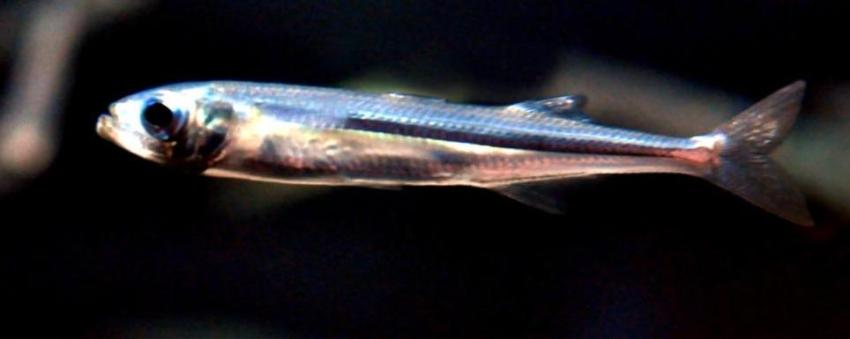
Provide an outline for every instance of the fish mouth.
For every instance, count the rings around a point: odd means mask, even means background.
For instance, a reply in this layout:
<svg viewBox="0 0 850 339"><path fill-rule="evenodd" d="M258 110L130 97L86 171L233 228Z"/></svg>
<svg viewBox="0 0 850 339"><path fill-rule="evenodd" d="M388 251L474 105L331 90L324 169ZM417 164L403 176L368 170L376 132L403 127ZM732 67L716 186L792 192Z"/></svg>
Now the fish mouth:
<svg viewBox="0 0 850 339"><path fill-rule="evenodd" d="M97 134L101 137L110 141L114 143L116 142L116 120L114 116L110 113L104 113L99 116L97 120L96 129Z"/></svg>
<svg viewBox="0 0 850 339"><path fill-rule="evenodd" d="M117 117L110 112L102 114L97 118L96 131L99 136L109 141L118 146L123 148L140 157L152 161L161 163L165 162L163 145L155 139L143 134L134 131L127 126L122 126Z"/></svg>

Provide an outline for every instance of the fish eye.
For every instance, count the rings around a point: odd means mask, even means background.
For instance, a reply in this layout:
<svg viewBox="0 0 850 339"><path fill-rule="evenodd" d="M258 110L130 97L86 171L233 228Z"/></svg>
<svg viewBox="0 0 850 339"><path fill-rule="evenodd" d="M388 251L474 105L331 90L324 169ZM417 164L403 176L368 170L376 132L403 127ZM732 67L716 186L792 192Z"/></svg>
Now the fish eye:
<svg viewBox="0 0 850 339"><path fill-rule="evenodd" d="M177 110L173 110L161 102L157 101L149 101L145 106L142 112L142 123L147 132L158 139L166 141L173 139L182 126L184 115L182 111Z"/></svg>
<svg viewBox="0 0 850 339"><path fill-rule="evenodd" d="M143 112L143 117L147 123L152 125L158 128L167 128L171 123L173 119L173 114L171 110L163 104L157 102L148 105Z"/></svg>

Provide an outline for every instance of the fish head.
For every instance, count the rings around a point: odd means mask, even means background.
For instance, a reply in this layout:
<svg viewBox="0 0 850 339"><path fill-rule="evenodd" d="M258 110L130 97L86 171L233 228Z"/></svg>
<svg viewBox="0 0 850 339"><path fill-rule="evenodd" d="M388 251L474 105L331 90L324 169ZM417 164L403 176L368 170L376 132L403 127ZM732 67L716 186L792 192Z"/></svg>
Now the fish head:
<svg viewBox="0 0 850 339"><path fill-rule="evenodd" d="M97 121L97 133L102 137L138 156L158 163L170 165L203 166L211 161L222 147L226 139L230 123L234 116L232 107L225 102L214 98L208 85L202 84L178 84L144 91L123 98L110 105L108 114L102 114Z"/></svg>

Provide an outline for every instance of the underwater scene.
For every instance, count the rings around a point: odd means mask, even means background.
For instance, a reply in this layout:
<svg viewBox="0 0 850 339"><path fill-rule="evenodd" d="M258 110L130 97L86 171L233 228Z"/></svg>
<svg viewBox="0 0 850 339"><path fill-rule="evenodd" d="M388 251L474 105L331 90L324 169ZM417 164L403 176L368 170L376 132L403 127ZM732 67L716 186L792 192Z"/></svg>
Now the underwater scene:
<svg viewBox="0 0 850 339"><path fill-rule="evenodd" d="M837 1L680 2L596 1L407 1L42 0L0 2L0 196L2 257L3 338L320 338L331 337L456 338L706 338L847 337L850 333L850 54L844 47L847 4Z"/></svg>

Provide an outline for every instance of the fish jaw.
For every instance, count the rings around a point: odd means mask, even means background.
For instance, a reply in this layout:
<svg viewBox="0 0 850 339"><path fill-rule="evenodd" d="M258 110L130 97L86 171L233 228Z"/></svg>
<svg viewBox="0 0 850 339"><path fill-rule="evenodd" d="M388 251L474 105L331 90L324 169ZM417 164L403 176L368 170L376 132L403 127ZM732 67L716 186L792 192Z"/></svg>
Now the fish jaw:
<svg viewBox="0 0 850 339"><path fill-rule="evenodd" d="M110 113L100 115L97 120L96 131L99 136L128 151L144 159L150 160L159 163L165 163L165 158L164 156L165 148L162 142L143 133L136 131L129 124L122 124L113 112L115 107L110 105Z"/></svg>
<svg viewBox="0 0 850 339"><path fill-rule="evenodd" d="M108 114L102 114L97 118L96 130L97 134L102 138L114 142L113 131L112 125L114 122L114 118Z"/></svg>

